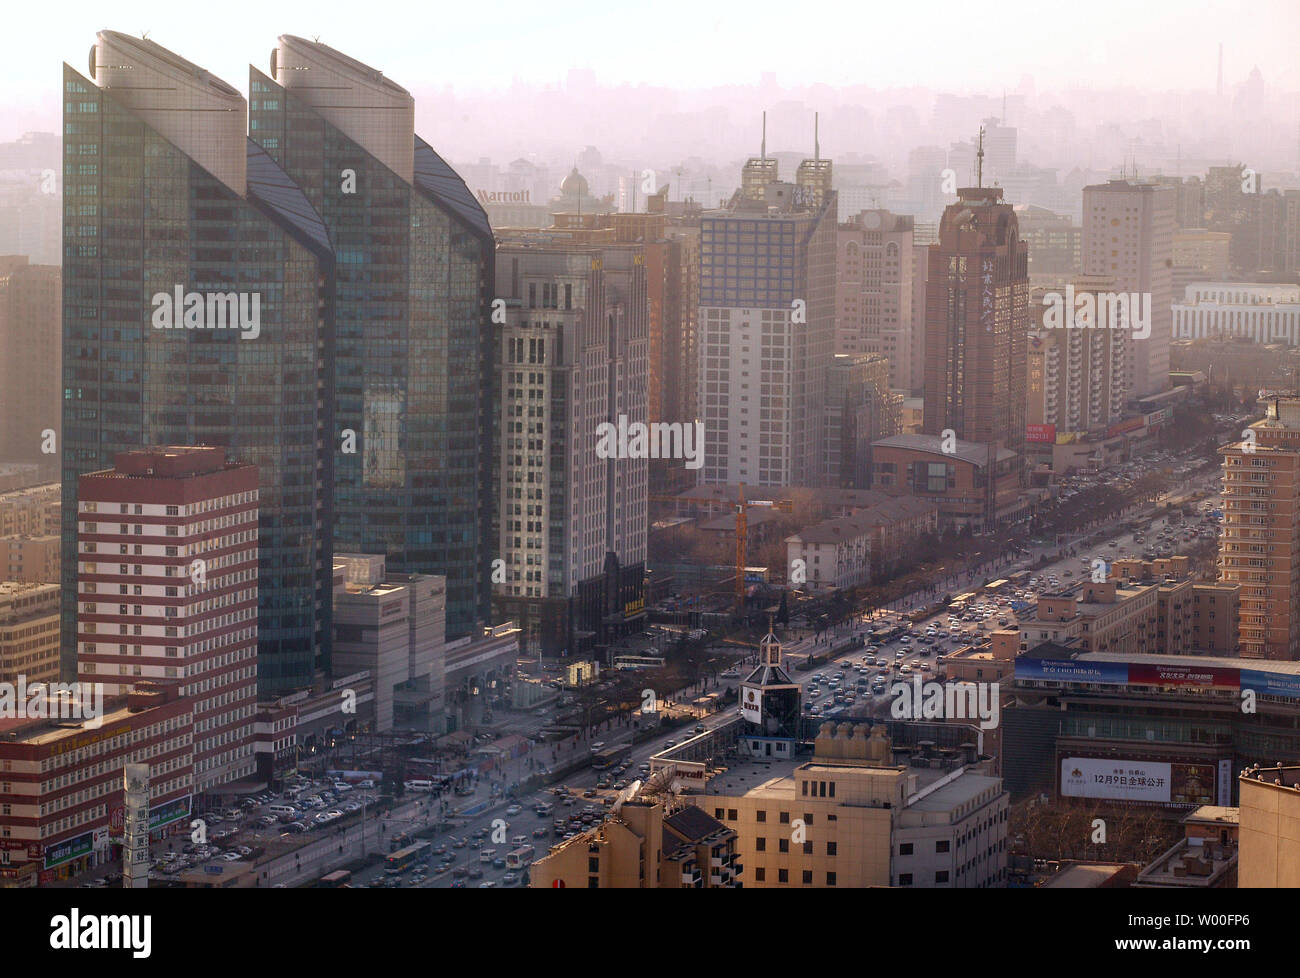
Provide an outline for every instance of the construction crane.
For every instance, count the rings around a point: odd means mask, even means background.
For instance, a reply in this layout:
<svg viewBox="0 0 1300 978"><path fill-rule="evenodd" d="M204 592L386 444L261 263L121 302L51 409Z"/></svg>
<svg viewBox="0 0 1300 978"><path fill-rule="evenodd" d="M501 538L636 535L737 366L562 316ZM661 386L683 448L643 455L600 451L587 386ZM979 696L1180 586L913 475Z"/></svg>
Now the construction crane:
<svg viewBox="0 0 1300 978"><path fill-rule="evenodd" d="M738 486L738 497L735 507L736 523L735 578L735 608L737 615L743 611L745 592L744 572L747 560L748 540L748 527L747 512L750 507L761 507L785 513L793 513L793 500L745 500L745 486L741 482ZM691 501L677 496L651 495L650 501L679 503Z"/></svg>

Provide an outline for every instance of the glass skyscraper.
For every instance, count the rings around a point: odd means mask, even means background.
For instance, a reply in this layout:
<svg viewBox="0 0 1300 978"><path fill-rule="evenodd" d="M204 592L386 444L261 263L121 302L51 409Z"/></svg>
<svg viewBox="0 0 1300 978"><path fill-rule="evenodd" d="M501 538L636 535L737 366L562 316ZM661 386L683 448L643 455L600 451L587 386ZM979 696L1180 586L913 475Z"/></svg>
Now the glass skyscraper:
<svg viewBox="0 0 1300 978"><path fill-rule="evenodd" d="M154 43L105 30L91 52L90 79L64 65L63 540L63 672L71 678L76 666L77 476L113 466L114 453L154 445L218 445L259 468L259 690L262 694L307 685L326 658L330 628L333 433L331 383L335 256L318 209L267 152L246 137L244 99L232 87ZM178 292L236 296L258 311L258 329L196 328L177 307L174 328L158 328L158 298ZM163 584L145 579L131 558L155 543L143 542L98 559L120 564L120 594ZM118 665L130 676L135 635L120 635ZM211 648L219 652L223 635L217 631Z"/></svg>
<svg viewBox="0 0 1300 978"><path fill-rule="evenodd" d="M270 75L250 69L250 135L302 188L327 225L337 259L335 306L336 341L330 384L335 402L335 542L340 551L385 554L392 572L441 574L447 577L447 628L450 635L467 633L489 616L492 508L491 477L494 396L493 343L489 315L493 293L494 241L485 213L454 171L414 131L414 102L408 92L375 70L317 42L284 35L272 54Z"/></svg>

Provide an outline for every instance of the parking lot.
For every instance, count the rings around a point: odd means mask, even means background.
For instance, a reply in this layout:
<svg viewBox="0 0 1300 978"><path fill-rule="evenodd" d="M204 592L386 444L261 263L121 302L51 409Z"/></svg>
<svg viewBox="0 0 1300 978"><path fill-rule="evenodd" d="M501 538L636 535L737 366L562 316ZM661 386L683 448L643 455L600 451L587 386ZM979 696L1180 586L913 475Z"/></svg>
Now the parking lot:
<svg viewBox="0 0 1300 978"><path fill-rule="evenodd" d="M227 808L196 813L191 818L200 822L189 836L154 845L159 854L150 872L150 879L163 883L177 880L184 871L204 865L255 859L265 851L268 844L323 832L332 827L358 821L368 813L372 819L377 813L372 809L379 793L370 781L355 788L342 782L314 781L301 778L286 792L263 791Z"/></svg>

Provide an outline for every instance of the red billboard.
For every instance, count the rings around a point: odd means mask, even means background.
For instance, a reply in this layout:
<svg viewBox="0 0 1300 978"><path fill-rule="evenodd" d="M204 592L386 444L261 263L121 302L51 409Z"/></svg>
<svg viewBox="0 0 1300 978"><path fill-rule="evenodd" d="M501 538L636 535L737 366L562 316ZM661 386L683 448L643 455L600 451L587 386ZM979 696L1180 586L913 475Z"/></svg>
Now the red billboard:
<svg viewBox="0 0 1300 978"><path fill-rule="evenodd" d="M1056 424L1028 424L1026 428L1025 441L1032 443L1039 443L1056 444Z"/></svg>
<svg viewBox="0 0 1300 978"><path fill-rule="evenodd" d="M1146 663L1129 663L1129 684L1136 684L1208 689L1239 689L1240 673L1239 669L1206 666L1150 664Z"/></svg>

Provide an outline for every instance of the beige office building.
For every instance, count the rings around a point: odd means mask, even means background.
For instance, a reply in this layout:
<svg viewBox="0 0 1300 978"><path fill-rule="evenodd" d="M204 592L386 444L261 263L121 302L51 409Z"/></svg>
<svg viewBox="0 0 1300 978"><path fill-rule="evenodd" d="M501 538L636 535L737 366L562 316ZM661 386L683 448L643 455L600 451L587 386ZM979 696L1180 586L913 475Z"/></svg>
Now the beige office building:
<svg viewBox="0 0 1300 978"><path fill-rule="evenodd" d="M19 535L0 537L0 580L27 583L59 583L60 555L60 537L55 534L37 536Z"/></svg>
<svg viewBox="0 0 1300 978"><path fill-rule="evenodd" d="M868 210L837 226L836 322L835 353L840 354L878 353L889 359L889 385L897 390L911 388L913 340L913 219L883 210Z"/></svg>
<svg viewBox="0 0 1300 978"><path fill-rule="evenodd" d="M548 855L536 861L529 870L530 887L639 888L740 888L742 867L738 861L736 833L693 805L674 805L670 797L646 792L614 806L610 819L553 847Z"/></svg>
<svg viewBox="0 0 1300 978"><path fill-rule="evenodd" d="M885 725L843 724L825 723L811 759L785 762L754 761L722 769L709 781L699 804L706 812L737 831L746 886L762 888L989 887L1005 881L1007 796L1000 779L982 773L990 759L976 759L974 749L937 748L930 740L895 748L885 734Z"/></svg>
<svg viewBox="0 0 1300 978"><path fill-rule="evenodd" d="M1239 778L1239 833L1238 888L1300 888L1300 766L1277 766L1266 768L1255 765L1242 772Z"/></svg>
<svg viewBox="0 0 1300 978"><path fill-rule="evenodd" d="M59 484L54 483L0 493L0 537L24 535L39 536L60 533L61 490Z"/></svg>
<svg viewBox="0 0 1300 978"><path fill-rule="evenodd" d="M446 577L421 574L388 574L384 556L357 554L337 554L333 562L334 641L331 662L335 676L368 671L374 681L374 731L389 732L396 726L416 726L442 730L445 707L446 623Z"/></svg>
<svg viewBox="0 0 1300 978"><path fill-rule="evenodd" d="M24 676L26 683L59 681L60 617L60 590L58 584L36 584L0 582L0 682L17 683L19 675Z"/></svg>
<svg viewBox="0 0 1300 978"><path fill-rule="evenodd" d="M1143 561L1116 561L1106 582L1083 582L1055 593L1040 595L1035 613L1020 622L1021 650L1046 642L1062 643L1075 638L1081 651L1126 655L1146 653L1174 655L1197 654L1235 655L1238 643L1235 620L1242 589L1231 583L1212 584L1150 574Z"/></svg>
<svg viewBox="0 0 1300 978"><path fill-rule="evenodd" d="M1150 335L1142 339L1130 334L1133 347L1132 395L1140 397L1165 390L1168 382L1176 192L1173 187L1121 179L1083 188L1083 273L1111 278L1116 291L1149 296Z"/></svg>

